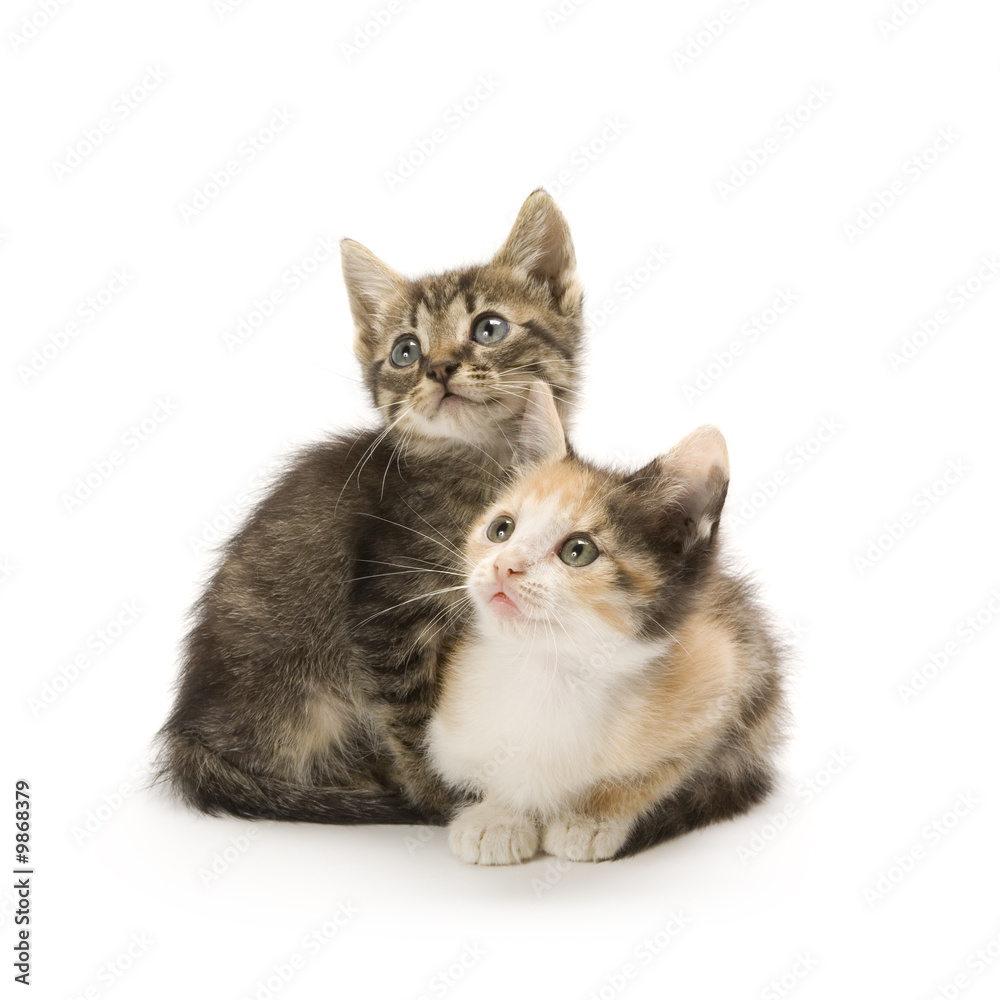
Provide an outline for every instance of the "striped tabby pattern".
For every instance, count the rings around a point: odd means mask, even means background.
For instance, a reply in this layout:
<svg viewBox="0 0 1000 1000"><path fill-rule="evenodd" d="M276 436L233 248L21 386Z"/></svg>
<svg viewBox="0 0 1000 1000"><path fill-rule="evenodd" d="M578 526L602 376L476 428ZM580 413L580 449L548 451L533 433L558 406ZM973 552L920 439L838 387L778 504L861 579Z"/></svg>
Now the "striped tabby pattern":
<svg viewBox="0 0 1000 1000"><path fill-rule="evenodd" d="M378 429L342 435L300 454L227 547L194 613L173 711L160 733L161 777L196 809L245 817L336 823L444 821L457 798L427 766L423 734L436 701L439 662L454 646L464 623L462 543L467 527L505 484L529 385L540 380L551 386L561 414L568 417L578 373L583 303L568 226L549 196L538 190L526 200L504 245L489 263L414 280L405 278L353 240L342 243L343 268L355 327L355 351L382 422Z"/></svg>

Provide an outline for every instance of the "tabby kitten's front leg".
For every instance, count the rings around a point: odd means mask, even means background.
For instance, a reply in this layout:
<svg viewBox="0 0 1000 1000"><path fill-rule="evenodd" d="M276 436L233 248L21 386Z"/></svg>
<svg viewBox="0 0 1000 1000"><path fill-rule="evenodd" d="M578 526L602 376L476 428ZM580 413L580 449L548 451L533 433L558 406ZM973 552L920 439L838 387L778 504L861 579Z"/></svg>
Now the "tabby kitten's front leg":
<svg viewBox="0 0 1000 1000"><path fill-rule="evenodd" d="M382 721L385 735L393 756L397 782L404 788L410 801L423 812L427 823L445 825L456 810L456 797L431 768L423 747L425 726L423 722L413 723L387 712Z"/></svg>
<svg viewBox="0 0 1000 1000"><path fill-rule="evenodd" d="M537 853L539 845L539 829L535 819L516 812L501 804L489 799L464 807L449 825L449 845L452 853L465 863L487 865L513 865L529 860Z"/></svg>

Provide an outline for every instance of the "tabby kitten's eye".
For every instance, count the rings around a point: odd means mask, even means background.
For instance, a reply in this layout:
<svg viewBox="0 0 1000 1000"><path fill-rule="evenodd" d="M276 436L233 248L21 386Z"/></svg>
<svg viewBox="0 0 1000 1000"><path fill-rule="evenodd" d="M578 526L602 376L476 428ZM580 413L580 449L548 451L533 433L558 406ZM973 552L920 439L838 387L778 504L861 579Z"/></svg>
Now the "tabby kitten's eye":
<svg viewBox="0 0 1000 1000"><path fill-rule="evenodd" d="M573 535L564 542L559 551L559 557L563 562L572 567L582 567L594 562L600 554L598 547L590 538L584 535Z"/></svg>
<svg viewBox="0 0 1000 1000"><path fill-rule="evenodd" d="M505 541L512 535L515 525L513 518L508 515L504 514L494 519L487 529L486 534L490 541L495 542L501 542Z"/></svg>
<svg viewBox="0 0 1000 1000"><path fill-rule="evenodd" d="M390 359L393 365L399 368L408 367L418 360L422 353L419 342L414 336L407 336L398 340L391 350Z"/></svg>
<svg viewBox="0 0 1000 1000"><path fill-rule="evenodd" d="M506 337L510 329L510 324L504 319L497 315L487 315L480 318L475 322L472 333L472 337L475 342L482 345L488 346L498 343Z"/></svg>

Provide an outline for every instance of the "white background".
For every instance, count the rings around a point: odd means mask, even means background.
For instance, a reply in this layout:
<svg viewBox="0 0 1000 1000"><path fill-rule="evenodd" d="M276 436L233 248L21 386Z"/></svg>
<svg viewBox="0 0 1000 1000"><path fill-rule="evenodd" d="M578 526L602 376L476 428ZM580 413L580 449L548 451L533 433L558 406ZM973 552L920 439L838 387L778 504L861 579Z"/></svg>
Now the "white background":
<svg viewBox="0 0 1000 1000"><path fill-rule="evenodd" d="M879 2L582 3L559 21L545 2L405 1L378 27L375 0L148 4L94 0L61 6L53 17L20 0L4 5L0 91L4 96L0 259L5 462L1 605L5 624L4 863L13 866L13 781L32 782L33 983L38 997L615 997L993 997L1000 986L998 934L997 678L996 377L998 228L997 5L982 0ZM646 460L704 421L721 425L733 456L728 535L797 639L794 734L782 763L786 788L752 814L620 863L474 870L452 860L442 831L251 824L196 816L141 789L147 745L169 709L185 616L212 562L205 538L223 538L290 447L371 419L351 354L349 314L335 255L233 350L223 340L323 240L354 236L406 274L484 260L501 244L525 195L546 184L571 224L591 315L585 403L572 436L582 451L602 459ZM795 303L753 341L744 330L783 291ZM244 152L278 110L294 119L251 159ZM129 280L96 317L86 305L119 271ZM4 955L11 957L13 894L0 889ZM66 502L88 473L98 484L81 504ZM210 184L231 159L241 168L221 191ZM366 21L374 38L345 50ZM182 216L200 190L208 207ZM89 155L86 134L109 125ZM939 309L938 334L920 332Z"/></svg>

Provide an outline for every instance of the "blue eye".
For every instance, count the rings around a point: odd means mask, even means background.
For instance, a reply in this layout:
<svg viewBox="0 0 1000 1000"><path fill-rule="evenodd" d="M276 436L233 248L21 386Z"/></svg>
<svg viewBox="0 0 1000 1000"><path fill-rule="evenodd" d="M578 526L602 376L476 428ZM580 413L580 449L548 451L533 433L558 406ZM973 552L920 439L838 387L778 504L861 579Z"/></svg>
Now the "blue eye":
<svg viewBox="0 0 1000 1000"><path fill-rule="evenodd" d="M515 525L513 518L506 514L502 514L493 520L487 529L486 534L490 541L498 543L505 541L512 535Z"/></svg>
<svg viewBox="0 0 1000 1000"><path fill-rule="evenodd" d="M418 360L422 354L419 342L415 337L409 336L399 339L392 349L390 356L391 363L398 368L408 367Z"/></svg>
<svg viewBox="0 0 1000 1000"><path fill-rule="evenodd" d="M498 343L506 337L510 330L510 324L500 316L491 314L478 318L473 327L472 337L475 342L484 346L488 346Z"/></svg>
<svg viewBox="0 0 1000 1000"><path fill-rule="evenodd" d="M573 535L564 542L559 551L559 557L566 564L572 567L582 567L594 562L600 554L598 547L587 535Z"/></svg>

